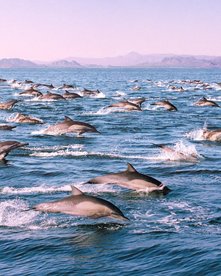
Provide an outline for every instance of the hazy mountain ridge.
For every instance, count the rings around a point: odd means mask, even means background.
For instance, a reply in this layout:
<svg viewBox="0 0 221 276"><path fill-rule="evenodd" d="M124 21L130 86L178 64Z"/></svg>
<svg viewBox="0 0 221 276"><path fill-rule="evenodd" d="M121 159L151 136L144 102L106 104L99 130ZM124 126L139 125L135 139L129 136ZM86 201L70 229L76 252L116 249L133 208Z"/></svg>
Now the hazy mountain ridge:
<svg viewBox="0 0 221 276"><path fill-rule="evenodd" d="M109 67L138 67L143 68L147 67L174 68L174 67L181 68L221 68L221 56L204 56L182 55L164 54L142 55L136 52L132 52L125 55L113 57L101 58L83 58L71 57L51 62L43 62L39 63L28 60L16 58L6 58L0 59L0 68L66 68L82 68L86 67L90 68Z"/></svg>
<svg viewBox="0 0 221 276"><path fill-rule="evenodd" d="M31 61L17 58L2 58L4 59L0 59L0 68L34 68L39 67L39 65Z"/></svg>
<svg viewBox="0 0 221 276"><path fill-rule="evenodd" d="M65 60L58 60L48 64L49 67L64 68L78 68L83 67L82 65L75 61L74 60L70 61L63 59Z"/></svg>

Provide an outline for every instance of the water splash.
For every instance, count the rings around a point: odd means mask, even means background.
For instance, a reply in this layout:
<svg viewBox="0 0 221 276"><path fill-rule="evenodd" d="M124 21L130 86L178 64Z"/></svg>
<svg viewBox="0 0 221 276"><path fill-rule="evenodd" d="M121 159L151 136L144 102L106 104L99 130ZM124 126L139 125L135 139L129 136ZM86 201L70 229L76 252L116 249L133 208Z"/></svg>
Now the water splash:
<svg viewBox="0 0 221 276"><path fill-rule="evenodd" d="M15 199L13 200L9 200L1 202L0 203L0 226L16 227L20 227L29 224L33 223L37 215L36 212L32 211L24 211L29 208L25 201L19 199Z"/></svg>
<svg viewBox="0 0 221 276"><path fill-rule="evenodd" d="M191 144L187 145L182 141L178 141L173 147L166 147L161 149L161 151L160 155L157 156L157 159L161 160L172 161L179 161L196 162L204 157L198 153L195 146Z"/></svg>
<svg viewBox="0 0 221 276"><path fill-rule="evenodd" d="M200 141L205 140L203 136L203 134L205 130L205 128L204 127L200 129L196 129L189 132L185 134L185 135L188 139L196 141Z"/></svg>

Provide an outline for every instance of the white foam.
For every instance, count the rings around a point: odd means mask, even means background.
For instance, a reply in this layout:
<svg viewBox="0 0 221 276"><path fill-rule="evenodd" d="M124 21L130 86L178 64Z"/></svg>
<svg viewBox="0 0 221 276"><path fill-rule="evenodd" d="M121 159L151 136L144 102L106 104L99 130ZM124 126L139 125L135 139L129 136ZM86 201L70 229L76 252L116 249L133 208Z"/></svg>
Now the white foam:
<svg viewBox="0 0 221 276"><path fill-rule="evenodd" d="M20 227L28 224L33 223L37 215L37 213L33 211L24 211L29 208L25 201L19 199L15 199L13 200L9 200L0 202L0 226L16 227Z"/></svg>
<svg viewBox="0 0 221 276"><path fill-rule="evenodd" d="M70 185L66 185L59 187L55 186L39 185L41 186L27 187L20 188L10 187L5 187L1 189L0 190L0 194L14 194L18 195L29 194L43 194L59 192L66 192L71 191L71 189Z"/></svg>
<svg viewBox="0 0 221 276"><path fill-rule="evenodd" d="M123 91L117 90L113 96L116 97L122 97L126 96L126 93Z"/></svg>
<svg viewBox="0 0 221 276"><path fill-rule="evenodd" d="M205 128L201 128L203 129L197 129L189 132L185 134L186 137L192 140L196 141L200 141L205 140L203 136L203 134L205 130Z"/></svg>
<svg viewBox="0 0 221 276"><path fill-rule="evenodd" d="M203 158L197 151L195 145L190 144L188 145L184 143L182 142L184 141L179 141L173 146L175 147L169 147L173 150L169 151L167 151L163 149L161 149L161 151L160 155L156 157L158 160L175 161L184 161L195 162Z"/></svg>
<svg viewBox="0 0 221 276"><path fill-rule="evenodd" d="M64 192L71 192L71 186L73 185L78 188L83 192L90 194L90 193L97 194L105 192L115 192L120 191L124 189L119 186L107 184L91 185L93 184L84 184L84 182L79 183L81 182L76 183L72 183L61 186L50 186L43 184L38 186L30 187L17 188L15 187L5 187L1 189L0 190L0 194L9 195L17 195L38 194L46 194ZM18 204L19 209L21 210L25 210L29 209L25 202L20 203L22 204ZM14 206L15 202L13 201Z"/></svg>

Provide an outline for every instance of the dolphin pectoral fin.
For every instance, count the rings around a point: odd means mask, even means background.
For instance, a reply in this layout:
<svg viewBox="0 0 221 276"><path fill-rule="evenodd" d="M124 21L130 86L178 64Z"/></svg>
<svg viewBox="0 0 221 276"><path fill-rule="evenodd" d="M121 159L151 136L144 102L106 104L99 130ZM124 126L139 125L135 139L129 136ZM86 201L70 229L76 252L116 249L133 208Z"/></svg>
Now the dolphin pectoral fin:
<svg viewBox="0 0 221 276"><path fill-rule="evenodd" d="M85 194L77 188L75 186L71 185L72 193L73 196L81 195Z"/></svg>

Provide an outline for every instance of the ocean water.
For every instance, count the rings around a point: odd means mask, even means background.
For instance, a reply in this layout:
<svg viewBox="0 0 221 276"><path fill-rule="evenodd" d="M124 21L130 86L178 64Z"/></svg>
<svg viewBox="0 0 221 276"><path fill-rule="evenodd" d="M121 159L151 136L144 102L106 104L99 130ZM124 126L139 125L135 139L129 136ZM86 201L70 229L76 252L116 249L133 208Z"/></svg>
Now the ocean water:
<svg viewBox="0 0 221 276"><path fill-rule="evenodd" d="M0 124L7 123L18 126L12 131L0 131L1 141L12 140L30 143L25 148L12 151L7 157L8 163L0 163L0 275L7 275L221 275L221 209L220 196L221 174L221 143L205 141L201 135L204 128L221 128L221 108L195 106L194 103L204 96L221 104L221 87L215 83L221 82L221 70L177 69L114 69L0 69L0 78L8 79L8 83L0 83L0 103L12 98L21 100L11 111L0 110ZM106 199L117 205L130 220L127 224L108 218L95 220L61 214L45 214L31 210L31 207L38 203L62 198L71 193L70 185L74 185L86 193ZM136 192L114 185L85 185L84 182L99 175L125 170L129 161L139 172L149 175L161 181L173 191L165 196L154 196L145 192ZM35 82L53 84L56 88L51 92L64 93L58 87L64 83L76 85L74 92L80 93L83 88L98 89L103 92L98 96L65 101L41 101L36 98L18 96L27 85L12 85L13 78L19 81L29 79ZM44 130L50 125L62 120L65 115L77 120L93 124L102 134L87 133L80 137L74 135L45 135ZM107 109L106 106L121 100L145 96L146 100L142 105L142 111L127 112L117 109ZM14 124L13 119L18 111L44 120L44 125ZM176 113L150 104L163 99L168 99L179 109ZM165 144L174 149L174 153L165 153L155 144ZM183 93L171 89L171 85L184 88ZM201 80L202 83L192 83L188 80ZM141 90L132 90L135 85ZM43 87L42 92L48 91Z"/></svg>

